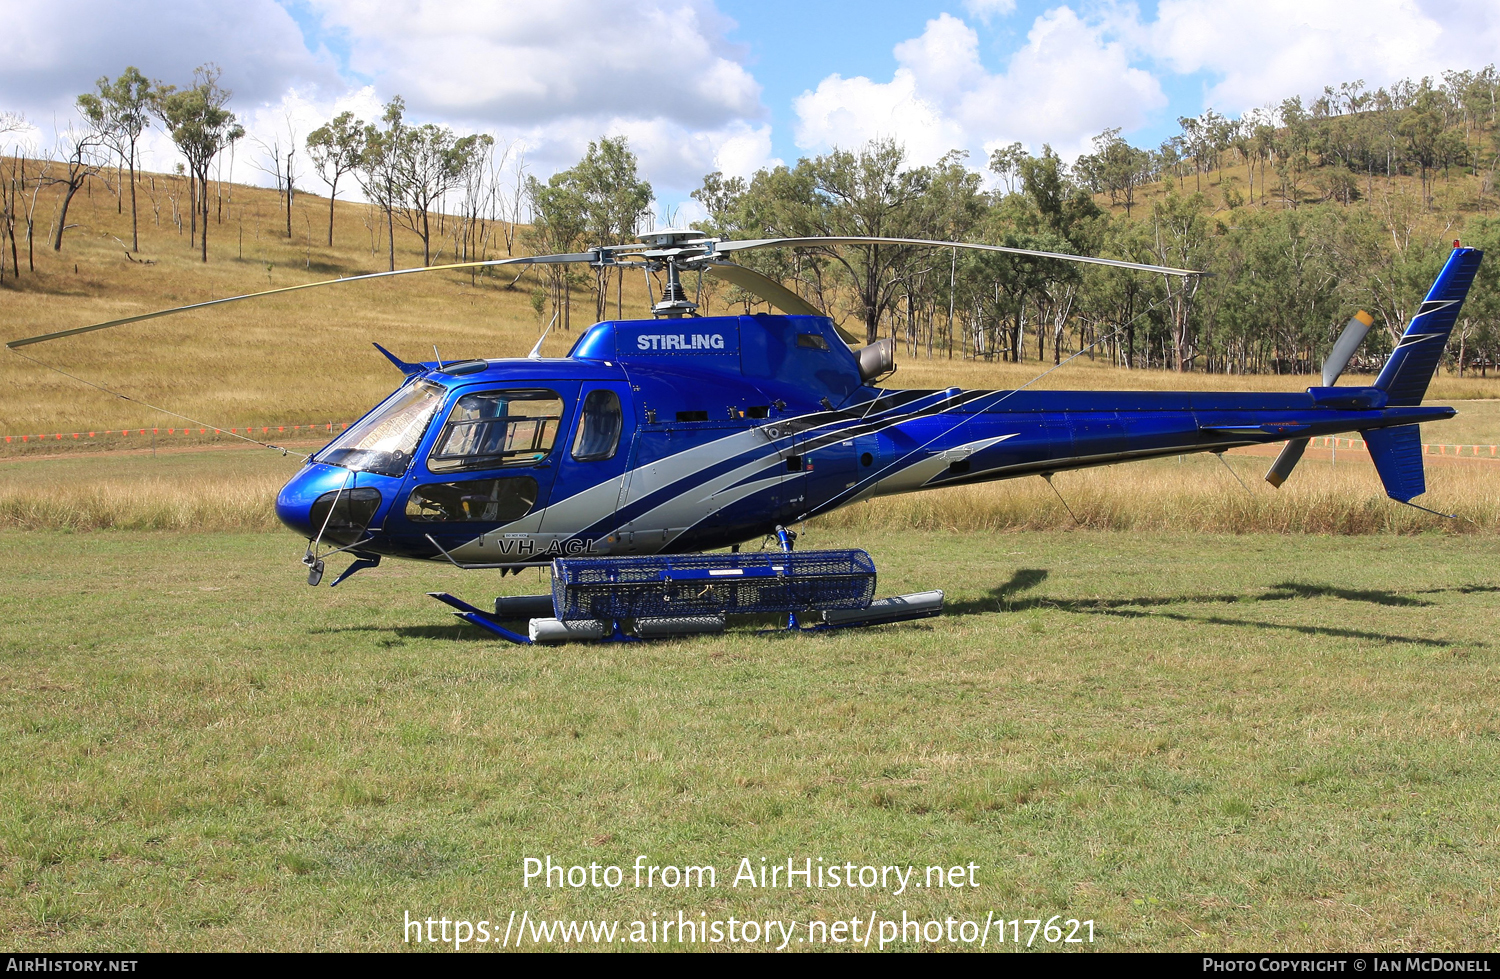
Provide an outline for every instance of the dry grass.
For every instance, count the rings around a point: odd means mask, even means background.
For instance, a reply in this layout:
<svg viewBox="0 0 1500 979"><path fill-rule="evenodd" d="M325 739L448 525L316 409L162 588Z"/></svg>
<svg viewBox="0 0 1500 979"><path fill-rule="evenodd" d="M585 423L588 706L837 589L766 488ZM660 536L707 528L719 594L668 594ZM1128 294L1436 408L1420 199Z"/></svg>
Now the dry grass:
<svg viewBox="0 0 1500 979"><path fill-rule="evenodd" d="M942 388L947 387L1011 389L1025 385L1034 390L1149 390L1299 392L1322 383L1319 375L1229 375L1157 370L1122 370L1083 356L1040 377L1054 365L1032 361L1012 364L912 357L898 353L898 370L886 385L911 388ZM1441 403L1500 399L1500 376L1484 378L1457 377L1443 374L1435 378L1430 386L1428 400ZM1348 374L1340 380L1341 385L1373 384L1375 376Z"/></svg>
<svg viewBox="0 0 1500 979"><path fill-rule="evenodd" d="M1459 533L1500 532L1500 462L1434 460L1427 466L1429 492L1418 501L1461 518L1448 522L1387 500L1366 454L1342 453L1336 466L1313 450L1281 491L1269 488L1261 479L1270 457L1230 454L1228 460L1248 490L1210 457L1194 456L1057 474L1053 481L1078 521L1039 477L877 499L814 520L812 529L872 531L896 526L924 530L983 532L1057 529L1162 530L1236 534L1255 532L1337 534L1419 533L1436 529ZM154 459L146 454L114 455L102 471L99 459L79 456L21 461L0 466L0 528L75 530L280 530L272 509L276 492L295 468L296 460L257 450L211 450L180 451Z"/></svg>
<svg viewBox="0 0 1500 979"><path fill-rule="evenodd" d="M272 509L281 481L273 478L254 479L227 485L207 477L184 480L165 478L133 483L112 481L89 485L75 484L46 491L0 488L0 526L19 529L114 530L269 530L281 527Z"/></svg>
<svg viewBox="0 0 1500 979"><path fill-rule="evenodd" d="M1394 503L1385 496L1367 456L1350 453L1335 465L1307 458L1279 491L1261 481L1271 459L1232 454L1226 458L1246 487L1242 486L1211 457L1195 456L1057 474L1053 479L1056 495L1039 477L876 499L818 518L816 524L827 528L870 530L898 526L924 530L1005 531L1081 528L1104 530L1160 530L1239 534L1255 532L1335 534L1414 533L1439 529L1460 533L1500 531L1500 463L1434 464L1427 468L1428 492L1419 502L1458 515L1452 522Z"/></svg>
<svg viewBox="0 0 1500 979"><path fill-rule="evenodd" d="M111 453L106 457L82 453L40 458L24 458L0 464L0 526L22 529L105 530L278 530L273 507L277 490L297 469L300 459L258 449L204 448L163 450L157 456L145 451Z"/></svg>

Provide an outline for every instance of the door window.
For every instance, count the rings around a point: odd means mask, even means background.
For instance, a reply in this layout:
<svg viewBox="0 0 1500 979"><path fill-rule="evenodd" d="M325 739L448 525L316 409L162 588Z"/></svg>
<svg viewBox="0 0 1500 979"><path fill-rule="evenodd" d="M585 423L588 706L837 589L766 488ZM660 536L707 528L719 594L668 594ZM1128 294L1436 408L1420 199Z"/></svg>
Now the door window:
<svg viewBox="0 0 1500 979"><path fill-rule="evenodd" d="M434 473L442 473L536 464L547 456L556 440L564 403L556 392L543 389L521 389L466 394L455 405L427 460L427 468Z"/></svg>
<svg viewBox="0 0 1500 979"><path fill-rule="evenodd" d="M573 458L579 461L595 461L611 459L616 453L623 425L622 411L618 396L613 390L599 389L590 392L583 400L581 418L572 451Z"/></svg>
<svg viewBox="0 0 1500 979"><path fill-rule="evenodd" d="M508 522L524 516L535 504L538 493L538 482L528 475L504 478L471 480L421 485L411 492L406 505L406 517L415 522Z"/></svg>

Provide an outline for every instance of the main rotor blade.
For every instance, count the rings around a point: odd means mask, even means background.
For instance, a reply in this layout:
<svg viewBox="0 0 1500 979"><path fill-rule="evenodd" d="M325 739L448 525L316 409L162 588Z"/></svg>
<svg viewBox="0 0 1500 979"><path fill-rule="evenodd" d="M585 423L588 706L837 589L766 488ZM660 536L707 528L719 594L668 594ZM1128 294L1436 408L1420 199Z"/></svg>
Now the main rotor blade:
<svg viewBox="0 0 1500 979"><path fill-rule="evenodd" d="M756 271L743 266L727 263L716 263L703 266L703 271L755 295L788 314L826 317L826 313L777 281ZM834 324L834 328L845 342L852 346L860 342L856 336Z"/></svg>
<svg viewBox="0 0 1500 979"><path fill-rule="evenodd" d="M755 295L788 314L797 315L825 316L824 312L775 280L747 267L726 263L705 265L702 271L737 286Z"/></svg>
<svg viewBox="0 0 1500 979"><path fill-rule="evenodd" d="M713 249L718 252L729 252L763 247L847 244L889 244L960 248L1020 255L1183 276L1199 276L1209 274L1201 271L1158 266L1087 256L1074 255L976 243L899 238L852 236L848 237L816 237L784 238L717 242Z"/></svg>
<svg viewBox="0 0 1500 979"><path fill-rule="evenodd" d="M428 266L365 274L330 280L324 280L201 302L113 320L101 323L7 342L7 348L16 348L36 343L72 336L192 310L243 300L320 287L425 272L468 269L515 264L560 264L597 261L599 254L592 252L583 253L520 257L436 266Z"/></svg>

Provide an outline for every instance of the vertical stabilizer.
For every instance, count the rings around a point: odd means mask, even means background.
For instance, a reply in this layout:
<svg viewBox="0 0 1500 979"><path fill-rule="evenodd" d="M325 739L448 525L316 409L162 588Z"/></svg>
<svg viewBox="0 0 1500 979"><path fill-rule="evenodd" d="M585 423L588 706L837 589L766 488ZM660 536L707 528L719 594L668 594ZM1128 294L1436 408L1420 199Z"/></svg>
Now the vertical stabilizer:
<svg viewBox="0 0 1500 979"><path fill-rule="evenodd" d="M1412 498L1425 492L1425 477L1421 453L1420 430L1418 425L1406 425L1398 427L1370 430L1362 433L1380 477L1389 497L1399 502L1408 503Z"/></svg>
<svg viewBox="0 0 1500 979"><path fill-rule="evenodd" d="M1479 266L1483 253L1473 248L1455 247L1416 315L1408 326L1375 383L1374 387L1388 391L1390 406L1413 406L1421 403Z"/></svg>

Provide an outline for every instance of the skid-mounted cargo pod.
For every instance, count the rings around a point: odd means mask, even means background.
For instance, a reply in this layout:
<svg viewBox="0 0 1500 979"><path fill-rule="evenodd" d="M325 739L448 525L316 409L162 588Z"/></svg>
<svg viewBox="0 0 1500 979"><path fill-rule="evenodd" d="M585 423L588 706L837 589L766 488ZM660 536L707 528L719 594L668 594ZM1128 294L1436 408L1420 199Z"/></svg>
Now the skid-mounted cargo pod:
<svg viewBox="0 0 1500 979"><path fill-rule="evenodd" d="M553 598L556 617L561 620L608 620L863 609L871 605L876 585L876 568L867 551L847 550L660 555L611 558L558 558L553 561Z"/></svg>

